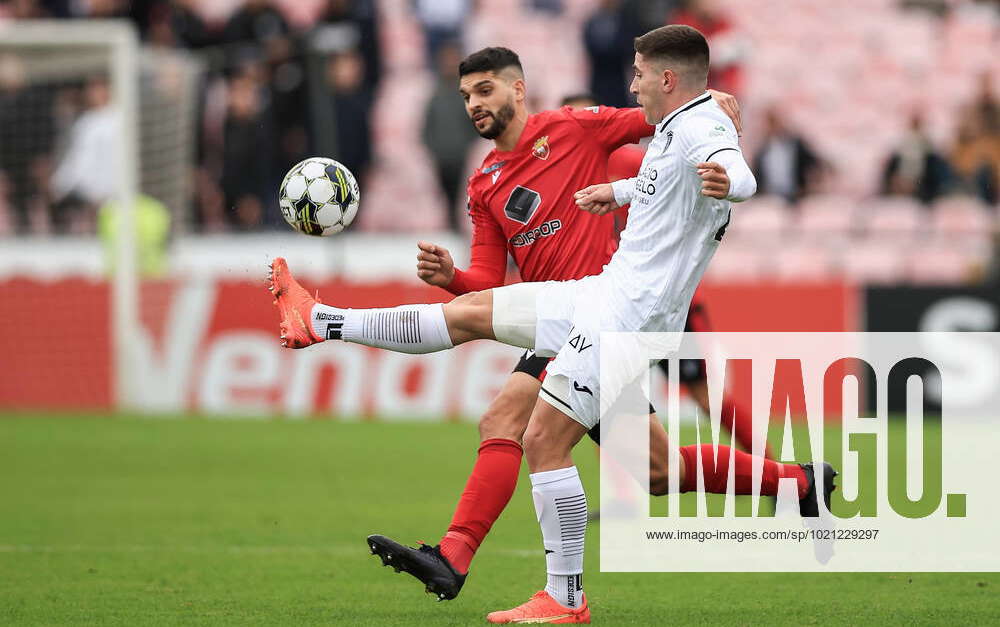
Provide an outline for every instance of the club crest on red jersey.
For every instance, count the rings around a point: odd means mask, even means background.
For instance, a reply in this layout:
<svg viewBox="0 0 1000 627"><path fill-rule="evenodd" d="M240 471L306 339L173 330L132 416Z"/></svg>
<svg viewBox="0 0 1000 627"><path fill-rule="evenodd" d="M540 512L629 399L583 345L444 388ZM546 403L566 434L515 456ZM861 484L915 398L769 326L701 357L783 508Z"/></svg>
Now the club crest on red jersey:
<svg viewBox="0 0 1000 627"><path fill-rule="evenodd" d="M534 142L532 150L532 155L542 160L546 160L549 157L550 151L548 140L548 136L542 136Z"/></svg>

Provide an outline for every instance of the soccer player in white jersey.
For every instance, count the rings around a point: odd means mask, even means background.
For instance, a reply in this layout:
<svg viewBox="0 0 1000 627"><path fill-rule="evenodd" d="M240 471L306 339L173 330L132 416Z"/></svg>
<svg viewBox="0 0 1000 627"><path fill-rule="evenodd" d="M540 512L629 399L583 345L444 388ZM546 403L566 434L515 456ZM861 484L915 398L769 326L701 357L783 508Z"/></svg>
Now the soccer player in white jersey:
<svg viewBox="0 0 1000 627"><path fill-rule="evenodd" d="M732 123L706 93L709 48L702 34L691 27L671 25L651 31L635 40L635 75L631 87L650 124L658 126L637 178L585 188L575 195L582 210L604 213L631 201L629 220L617 251L601 274L574 281L517 284L459 296L449 303L360 310L342 309L317 303L291 276L283 259L273 261L270 286L281 315L281 340L286 347L301 348L332 338L406 353L434 353L474 339L491 339L554 356L523 440L546 555L547 584L527 602L511 610L490 613L489 622L588 623L591 616L582 588L586 499L570 450L600 418L600 377L599 338L602 331L682 332L692 295L729 222L731 205L754 194L756 183L742 155ZM782 464L769 460L756 460L763 468L759 493L776 496L779 478L796 478L802 516L819 516L816 473L811 464ZM732 454L736 494L752 494L751 469L755 461L750 454L718 445L718 458L727 467ZM700 454L708 492L726 492L729 467L715 468L714 453ZM698 454L682 452L678 478L683 492L697 474ZM835 472L825 463L820 473L827 510Z"/></svg>

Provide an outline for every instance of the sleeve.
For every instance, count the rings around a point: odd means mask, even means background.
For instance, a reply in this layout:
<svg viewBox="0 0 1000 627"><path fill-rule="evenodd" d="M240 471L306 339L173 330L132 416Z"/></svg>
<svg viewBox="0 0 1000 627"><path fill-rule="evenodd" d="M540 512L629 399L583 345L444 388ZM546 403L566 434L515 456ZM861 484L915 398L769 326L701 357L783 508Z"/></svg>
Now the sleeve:
<svg viewBox="0 0 1000 627"><path fill-rule="evenodd" d="M589 132L601 146L610 152L624 145L635 143L653 134L655 127L646 123L644 115L640 108L626 108L620 109L611 107L597 106L580 109L573 109L567 106L562 109L585 130Z"/></svg>
<svg viewBox="0 0 1000 627"><path fill-rule="evenodd" d="M620 207L631 203L633 199L633 194L635 186L636 177L618 180L611 183L615 201Z"/></svg>
<svg viewBox="0 0 1000 627"><path fill-rule="evenodd" d="M742 156L735 129L730 121L723 122L707 117L698 117L684 123L681 137L674 139L679 139L683 142L684 158L688 165L695 166L699 163L712 160L724 151L735 151Z"/></svg>
<svg viewBox="0 0 1000 627"><path fill-rule="evenodd" d="M503 285L506 273L507 257L506 239L500 226L490 214L470 198L469 203L469 212L473 226L469 268L464 271L456 268L453 280L444 288L453 294L458 295L470 292L483 290Z"/></svg>
<svg viewBox="0 0 1000 627"><path fill-rule="evenodd" d="M726 199L733 202L741 202L748 199L756 193L757 185L753 174L740 152L726 149L720 152L713 159L725 168L730 180L730 191Z"/></svg>

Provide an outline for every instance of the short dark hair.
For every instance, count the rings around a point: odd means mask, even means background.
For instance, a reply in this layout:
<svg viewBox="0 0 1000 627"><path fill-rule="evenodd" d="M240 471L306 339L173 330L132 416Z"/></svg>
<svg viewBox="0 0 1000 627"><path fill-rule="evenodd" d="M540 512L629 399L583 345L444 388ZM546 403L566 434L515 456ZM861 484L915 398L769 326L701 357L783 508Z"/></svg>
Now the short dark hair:
<svg viewBox="0 0 1000 627"><path fill-rule="evenodd" d="M687 79L696 84L707 82L710 58L709 47L704 35L696 29L685 25L667 25L650 31L634 40L635 51L649 59L670 65L685 66L681 72L687 75Z"/></svg>
<svg viewBox="0 0 1000 627"><path fill-rule="evenodd" d="M586 92L582 92L569 95L563 98L561 102L561 106L566 106L573 102L584 101L592 102L596 105L598 102L596 98L592 93Z"/></svg>
<svg viewBox="0 0 1000 627"><path fill-rule="evenodd" d="M498 73L506 69L515 68L518 74L523 76L523 69L518 55L510 49L503 47L488 47L475 52L467 56L459 65L459 77L478 72L491 72Z"/></svg>

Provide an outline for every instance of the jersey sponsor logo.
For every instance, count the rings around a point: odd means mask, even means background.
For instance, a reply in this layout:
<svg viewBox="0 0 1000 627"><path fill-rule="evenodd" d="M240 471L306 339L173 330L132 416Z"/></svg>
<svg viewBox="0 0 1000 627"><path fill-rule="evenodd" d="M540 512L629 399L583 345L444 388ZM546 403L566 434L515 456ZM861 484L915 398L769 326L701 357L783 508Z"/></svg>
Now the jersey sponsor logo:
<svg viewBox="0 0 1000 627"><path fill-rule="evenodd" d="M636 192L649 196L655 195L656 189L655 182L659 176L656 167L650 166L643 170L639 173L635 180L634 187ZM648 204L648 199L644 198L638 198L639 204Z"/></svg>
<svg viewBox="0 0 1000 627"><path fill-rule="evenodd" d="M532 155L542 160L547 160L550 153L550 149L548 141L548 136L543 136L535 140L532 149Z"/></svg>
<svg viewBox="0 0 1000 627"><path fill-rule="evenodd" d="M521 247L530 245L539 239L553 235L562 227L561 220L555 219L546 222L535 228L525 232L516 235L510 239L511 245L515 247Z"/></svg>
<svg viewBox="0 0 1000 627"><path fill-rule="evenodd" d="M505 215L510 219L523 224L527 224L540 204L541 198L537 191L518 185L512 191L504 208Z"/></svg>
<svg viewBox="0 0 1000 627"><path fill-rule="evenodd" d="M481 173L485 175L493 172L503 167L506 163L506 161L500 161L489 166L482 168Z"/></svg>

